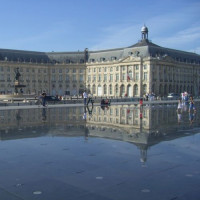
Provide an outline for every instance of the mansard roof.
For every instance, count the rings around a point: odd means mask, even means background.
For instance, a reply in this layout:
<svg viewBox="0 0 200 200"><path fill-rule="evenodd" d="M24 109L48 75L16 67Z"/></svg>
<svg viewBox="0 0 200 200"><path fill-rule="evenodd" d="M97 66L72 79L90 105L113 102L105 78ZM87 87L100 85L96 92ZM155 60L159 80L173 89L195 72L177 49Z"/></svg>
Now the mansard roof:
<svg viewBox="0 0 200 200"><path fill-rule="evenodd" d="M18 50L4 49L0 49L0 60L8 61L25 62L33 62L37 63L42 62L49 62L49 58L48 57L45 53L41 52L28 51Z"/></svg>
<svg viewBox="0 0 200 200"><path fill-rule="evenodd" d="M84 63L85 61L85 53L83 52L47 52L49 53L43 52L30 51L18 50L4 49L0 49L0 60L7 61L25 62L38 63Z"/></svg>
<svg viewBox="0 0 200 200"><path fill-rule="evenodd" d="M122 59L130 55L134 55L144 57L156 57L158 58L164 56L168 56L172 58L173 60L181 62L192 63L200 64L200 55L191 52L181 51L179 50L162 47L153 43L147 39L142 39L144 40L141 40L137 43L131 46L123 48L114 49L97 51L90 51L89 54L89 62L91 62L112 61L113 59L111 58L115 58L117 60Z"/></svg>

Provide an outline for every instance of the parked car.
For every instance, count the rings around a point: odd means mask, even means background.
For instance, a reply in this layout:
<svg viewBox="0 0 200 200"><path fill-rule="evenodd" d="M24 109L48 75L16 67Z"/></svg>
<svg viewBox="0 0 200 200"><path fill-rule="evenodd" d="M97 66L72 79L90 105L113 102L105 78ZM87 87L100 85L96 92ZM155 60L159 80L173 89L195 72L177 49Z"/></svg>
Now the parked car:
<svg viewBox="0 0 200 200"><path fill-rule="evenodd" d="M51 102L59 102L60 100L58 97L54 96L47 96L45 97L46 101Z"/></svg>
<svg viewBox="0 0 200 200"><path fill-rule="evenodd" d="M167 97L167 98L172 100L176 100L180 99L180 95L176 93L169 93Z"/></svg>

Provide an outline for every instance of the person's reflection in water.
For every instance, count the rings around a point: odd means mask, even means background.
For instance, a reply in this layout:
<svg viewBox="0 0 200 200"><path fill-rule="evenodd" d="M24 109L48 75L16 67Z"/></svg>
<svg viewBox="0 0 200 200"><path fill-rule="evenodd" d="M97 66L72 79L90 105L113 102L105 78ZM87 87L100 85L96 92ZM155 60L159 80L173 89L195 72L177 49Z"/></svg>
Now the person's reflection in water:
<svg viewBox="0 0 200 200"><path fill-rule="evenodd" d="M86 105L85 107L84 105L84 109L83 120L85 120L86 122L87 116Z"/></svg>
<svg viewBox="0 0 200 200"><path fill-rule="evenodd" d="M105 106L101 106L102 111L103 110L107 109L108 111L109 107L110 106L105 105L107 106L103 105Z"/></svg>
<svg viewBox="0 0 200 200"><path fill-rule="evenodd" d="M182 121L182 110L177 110L177 117L178 123L179 125Z"/></svg>
<svg viewBox="0 0 200 200"><path fill-rule="evenodd" d="M195 116L196 112L195 111L193 112L189 112L189 120L191 126L195 120Z"/></svg>
<svg viewBox="0 0 200 200"><path fill-rule="evenodd" d="M147 152L148 148L146 145L141 145L140 148L140 161L142 165L142 167L146 167L147 156Z"/></svg>
<svg viewBox="0 0 200 200"><path fill-rule="evenodd" d="M18 127L20 124L21 119L22 119L21 115L21 111L20 110L16 110L16 117Z"/></svg>
<svg viewBox="0 0 200 200"><path fill-rule="evenodd" d="M87 106L87 110L89 115L89 121L92 117L93 105L92 103L92 107Z"/></svg>
<svg viewBox="0 0 200 200"><path fill-rule="evenodd" d="M86 127L87 114L87 110L89 110L87 105L87 107L85 106L84 106L84 110L83 113L84 111L83 115L83 119L85 123L84 124L84 130L85 138L86 142L88 139L89 131L87 125ZM88 111L88 112L89 112L90 111Z"/></svg>
<svg viewBox="0 0 200 200"><path fill-rule="evenodd" d="M46 117L47 119L46 114L46 108L43 108L42 111L42 121L46 121Z"/></svg>
<svg viewBox="0 0 200 200"><path fill-rule="evenodd" d="M179 100L178 107L177 108L177 112L178 124L180 124L182 120L182 119L183 105L181 100Z"/></svg>
<svg viewBox="0 0 200 200"><path fill-rule="evenodd" d="M85 140L88 140L89 132L89 130L87 126L85 124L85 131L84 129L85 133Z"/></svg>
<svg viewBox="0 0 200 200"><path fill-rule="evenodd" d="M20 110L17 110L16 113L16 120L19 121L21 120L21 117Z"/></svg>

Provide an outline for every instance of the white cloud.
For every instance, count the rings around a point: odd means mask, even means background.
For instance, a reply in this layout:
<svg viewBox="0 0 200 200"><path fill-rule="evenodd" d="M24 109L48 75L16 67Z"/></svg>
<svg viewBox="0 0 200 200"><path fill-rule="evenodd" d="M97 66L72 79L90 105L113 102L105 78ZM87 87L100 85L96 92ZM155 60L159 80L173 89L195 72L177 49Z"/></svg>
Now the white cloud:
<svg viewBox="0 0 200 200"><path fill-rule="evenodd" d="M125 26L123 25L119 25L108 27L102 30L102 36L96 44L96 45L90 47L91 50L98 50L116 48L129 46L137 42L140 37L140 33L141 25L135 25L130 26L130 24Z"/></svg>
<svg viewBox="0 0 200 200"><path fill-rule="evenodd" d="M191 27L187 29L183 30L182 30L169 37L155 38L156 41L162 46L166 47L179 49L179 48L183 49L183 47L186 51L190 51L191 45L193 45L195 50L197 44L198 47L200 44L199 42L200 38L200 26L198 27Z"/></svg>
<svg viewBox="0 0 200 200"><path fill-rule="evenodd" d="M191 4L187 7L180 7L178 11L169 12L165 13L159 13L159 11L154 15L146 20L145 22L149 30L149 39L153 42L161 46L189 51L191 49L197 49L198 51L198 46L200 46L200 27L199 23L196 19L200 16L199 11L200 3L194 3L196 4ZM140 30L143 24L143 22L135 24L119 24L115 26L105 27L101 31L102 37L97 40L96 44L90 47L90 49L95 50L123 47L129 46L137 42L141 38L140 34ZM128 20L130 23L130 15ZM141 18L137 21L140 22ZM134 22L138 19L134 19Z"/></svg>

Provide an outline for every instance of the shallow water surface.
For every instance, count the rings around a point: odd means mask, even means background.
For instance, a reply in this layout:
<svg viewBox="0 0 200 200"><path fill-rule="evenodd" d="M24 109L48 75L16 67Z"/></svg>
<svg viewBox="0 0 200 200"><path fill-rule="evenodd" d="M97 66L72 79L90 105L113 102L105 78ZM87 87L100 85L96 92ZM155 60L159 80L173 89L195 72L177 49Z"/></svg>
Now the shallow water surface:
<svg viewBox="0 0 200 200"><path fill-rule="evenodd" d="M80 200L119 200L144 199L153 200L188 199L192 200L200 199L200 128L198 111L189 113L186 105L181 112L177 112L177 104L160 105L139 107L132 105L115 105L108 107L81 107L45 108L17 110L8 110L0 111L0 194L0 199L5 200Z"/></svg>

